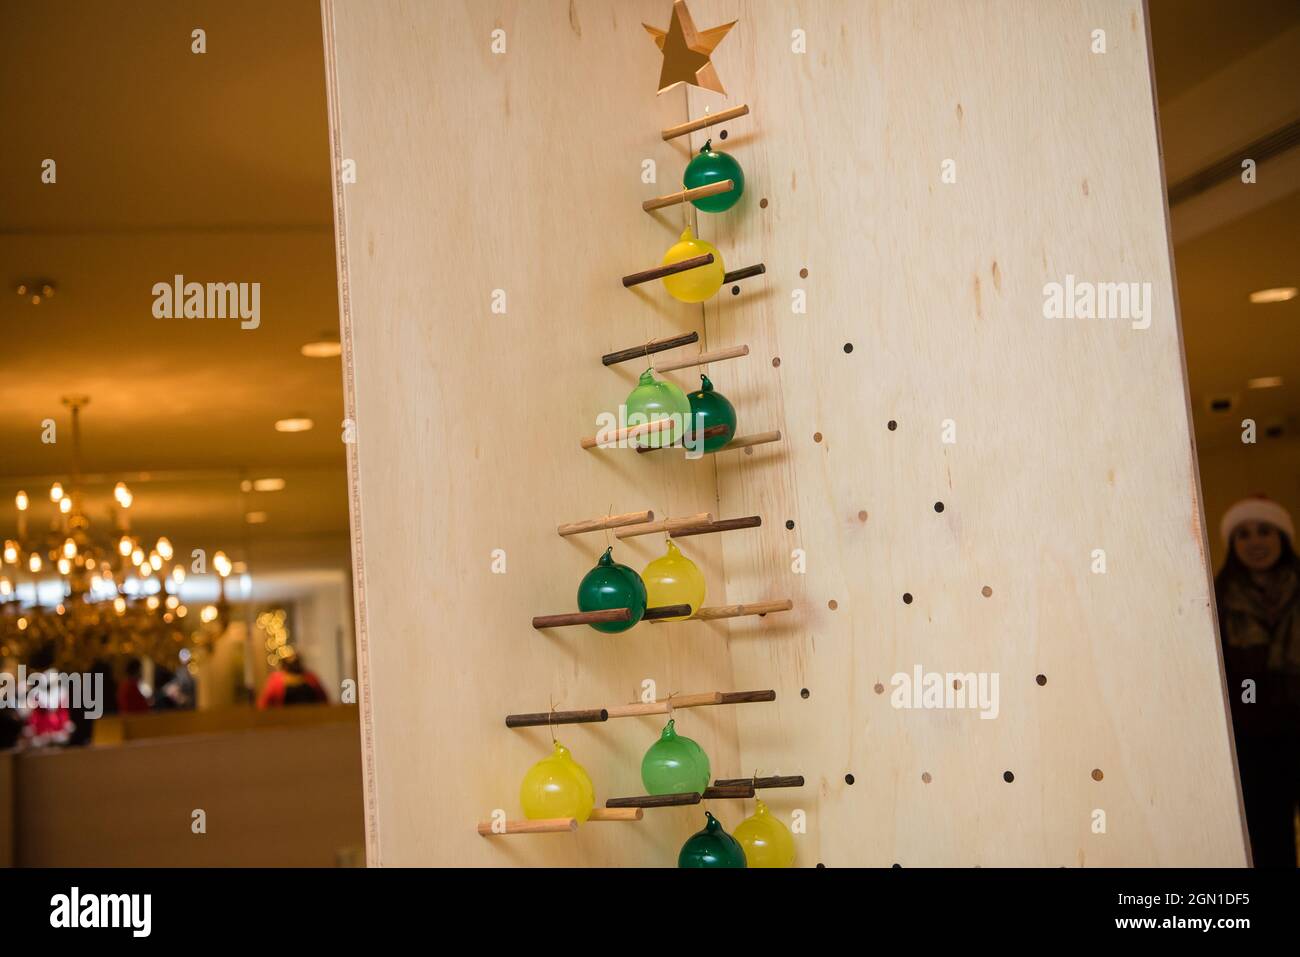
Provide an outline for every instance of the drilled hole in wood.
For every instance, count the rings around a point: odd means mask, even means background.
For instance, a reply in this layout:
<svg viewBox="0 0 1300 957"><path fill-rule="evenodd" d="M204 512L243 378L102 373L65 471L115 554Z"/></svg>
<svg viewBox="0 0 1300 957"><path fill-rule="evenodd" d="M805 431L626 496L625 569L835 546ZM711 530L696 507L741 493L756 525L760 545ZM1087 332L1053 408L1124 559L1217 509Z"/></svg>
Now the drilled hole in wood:
<svg viewBox="0 0 1300 957"><path fill-rule="evenodd" d="M1099 782L1103 780L1104 775L1101 769L1093 769L1091 773L1092 780Z"/></svg>
<svg viewBox="0 0 1300 957"><path fill-rule="evenodd" d="M937 513L942 513L945 508L943 501L939 501L934 503L934 511Z"/></svg>
<svg viewBox="0 0 1300 957"><path fill-rule="evenodd" d="M901 864L900 864L896 862L892 864L891 869L901 869Z"/></svg>
<svg viewBox="0 0 1300 957"><path fill-rule="evenodd" d="M752 447L745 447L744 451L746 455L752 455L754 451Z"/></svg>
<svg viewBox="0 0 1300 957"><path fill-rule="evenodd" d="M847 354L852 353L854 347L851 342L846 342L843 347L843 351Z"/></svg>
<svg viewBox="0 0 1300 957"><path fill-rule="evenodd" d="M761 198L759 202L760 208L767 208L768 204L768 198Z"/></svg>
<svg viewBox="0 0 1300 957"><path fill-rule="evenodd" d="M732 296L738 296L740 293L740 287L737 285L733 285L731 289Z"/></svg>
<svg viewBox="0 0 1300 957"><path fill-rule="evenodd" d="M850 786L854 784L855 780L854 775L851 773L846 774L844 779L846 784Z"/></svg>
<svg viewBox="0 0 1300 957"><path fill-rule="evenodd" d="M926 784L931 783L932 779L931 775L928 771L922 773L921 778L922 782Z"/></svg>
<svg viewBox="0 0 1300 957"><path fill-rule="evenodd" d="M884 686L880 683L876 683L873 688L874 692L879 695L884 693Z"/></svg>
<svg viewBox="0 0 1300 957"><path fill-rule="evenodd" d="M954 690L961 690L961 679L954 679L953 686Z"/></svg>
<svg viewBox="0 0 1300 957"><path fill-rule="evenodd" d="M820 443L822 440L822 433L816 432L813 436L813 441L816 443Z"/></svg>
<svg viewBox="0 0 1300 957"><path fill-rule="evenodd" d="M902 597L904 604L911 604L913 600L913 596L909 593L904 593Z"/></svg>
<svg viewBox="0 0 1300 957"><path fill-rule="evenodd" d="M1014 774L1010 771L1006 771L1003 775L1004 782L1011 783L1014 781Z"/></svg>
<svg viewBox="0 0 1300 957"><path fill-rule="evenodd" d="M897 430L897 422L894 420L890 420L887 424L887 428L891 431Z"/></svg>
<svg viewBox="0 0 1300 957"><path fill-rule="evenodd" d="M809 273L808 274L808 269L805 267L801 268L799 274L800 278L807 278Z"/></svg>
<svg viewBox="0 0 1300 957"><path fill-rule="evenodd" d="M858 519L863 522L866 522L868 519L868 512L865 510L860 510L858 513Z"/></svg>
<svg viewBox="0 0 1300 957"><path fill-rule="evenodd" d="M810 698L810 690L807 688L802 688L800 692L801 698L806 699Z"/></svg>
<svg viewBox="0 0 1300 957"><path fill-rule="evenodd" d="M828 601L828 608L833 611L838 608L838 602L833 599Z"/></svg>
<svg viewBox="0 0 1300 957"><path fill-rule="evenodd" d="M981 589L981 593L985 598L989 597L993 594L991 587L986 585Z"/></svg>
<svg viewBox="0 0 1300 957"><path fill-rule="evenodd" d="M787 520L785 523L785 527L789 530L793 530L795 527L795 522L792 520Z"/></svg>
<svg viewBox="0 0 1300 957"><path fill-rule="evenodd" d="M1040 686L1045 686L1047 682L1047 678L1045 674L1038 674L1035 679L1036 683Z"/></svg>
<svg viewBox="0 0 1300 957"><path fill-rule="evenodd" d="M818 862L816 865L816 869L825 869L826 865L824 863Z"/></svg>
<svg viewBox="0 0 1300 957"><path fill-rule="evenodd" d="M779 367L781 364L781 359L778 357L774 357L772 360L772 367Z"/></svg>
<svg viewBox="0 0 1300 957"><path fill-rule="evenodd" d="M722 140L726 140L728 137L728 132L725 128L719 132L719 138Z"/></svg>

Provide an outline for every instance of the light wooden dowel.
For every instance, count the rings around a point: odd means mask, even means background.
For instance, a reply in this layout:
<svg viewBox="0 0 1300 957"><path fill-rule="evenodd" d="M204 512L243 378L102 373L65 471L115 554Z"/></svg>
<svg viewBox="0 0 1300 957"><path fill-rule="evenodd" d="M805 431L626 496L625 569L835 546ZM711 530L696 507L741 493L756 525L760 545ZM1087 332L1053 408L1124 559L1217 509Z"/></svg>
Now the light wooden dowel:
<svg viewBox="0 0 1300 957"><path fill-rule="evenodd" d="M493 821L478 822L477 831L480 836L490 837L521 834L558 833L575 832L578 828L577 818L557 818L553 819L521 820L505 821L504 831L493 831Z"/></svg>
<svg viewBox="0 0 1300 957"><path fill-rule="evenodd" d="M587 612L576 612L545 616L537 616L532 619L532 626L536 629L541 629L577 625L602 623L625 622L631 620L631 611L627 608L616 608Z"/></svg>
<svg viewBox="0 0 1300 957"><path fill-rule="evenodd" d="M633 426L627 426L609 433L599 433L594 436L585 437L581 440L580 444L583 449L591 449L599 447L608 447L620 443L629 438L645 434L655 433L672 428L679 424L679 420L671 416L667 416Z"/></svg>
<svg viewBox="0 0 1300 957"><path fill-rule="evenodd" d="M769 613L790 611L793 607L793 600L786 599L750 603L708 607L701 607L689 620L715 620L739 617L763 615Z"/></svg>
<svg viewBox="0 0 1300 957"><path fill-rule="evenodd" d="M641 703L629 705L616 706L605 709L611 719L618 718L665 714L670 713L671 709L667 702L657 702Z"/></svg>
<svg viewBox="0 0 1300 957"><path fill-rule="evenodd" d="M746 356L750 353L748 345L741 345L711 351L698 353L697 355L667 362L657 362L655 366L658 372L663 373L706 364L712 362Z"/></svg>
<svg viewBox="0 0 1300 957"><path fill-rule="evenodd" d="M776 692L768 690L757 691L723 692L719 691L674 695L652 702L644 702L584 711L550 712L510 715L506 719L507 727L515 728L567 723L590 723L619 718L666 714L680 709L774 700Z"/></svg>
<svg viewBox="0 0 1300 957"><path fill-rule="evenodd" d="M730 191L734 188L734 183L730 178L702 186L684 190L647 200L643 202L643 210L647 212Z"/></svg>
<svg viewBox="0 0 1300 957"><path fill-rule="evenodd" d="M686 449L685 436L680 440L670 445L654 447L656 446L636 445L637 454L643 454L661 449ZM707 439L717 435L725 434L730 427L725 424L707 427L702 434L702 438ZM697 448L700 448L698 441L692 433L691 444Z"/></svg>
<svg viewBox="0 0 1300 957"><path fill-rule="evenodd" d="M749 111L749 107L746 103L714 114L708 114L695 120L664 129L661 136L665 141L736 118L747 115Z"/></svg>
<svg viewBox="0 0 1300 957"><path fill-rule="evenodd" d="M714 454L747 447L777 442L783 438L780 430L775 430L736 438L720 449L716 450Z"/></svg>
<svg viewBox="0 0 1300 957"><path fill-rule="evenodd" d="M618 539L625 539L650 534L669 532L675 529L701 525L713 521L713 515L709 511L679 518L672 518L623 527L614 533Z"/></svg>
<svg viewBox="0 0 1300 957"><path fill-rule="evenodd" d="M560 536L565 537L588 532L609 529L654 521L654 513L651 509L643 511L626 513L559 525L556 530Z"/></svg>
<svg viewBox="0 0 1300 957"><path fill-rule="evenodd" d="M605 709L609 718L633 717L651 715L668 714L680 709L718 705L723 703L724 695L721 691L695 694L679 695L653 702L618 706Z"/></svg>
<svg viewBox="0 0 1300 957"><path fill-rule="evenodd" d="M595 822L626 822L639 821L643 819L643 809L639 807L632 808L593 808L587 820L588 823Z"/></svg>

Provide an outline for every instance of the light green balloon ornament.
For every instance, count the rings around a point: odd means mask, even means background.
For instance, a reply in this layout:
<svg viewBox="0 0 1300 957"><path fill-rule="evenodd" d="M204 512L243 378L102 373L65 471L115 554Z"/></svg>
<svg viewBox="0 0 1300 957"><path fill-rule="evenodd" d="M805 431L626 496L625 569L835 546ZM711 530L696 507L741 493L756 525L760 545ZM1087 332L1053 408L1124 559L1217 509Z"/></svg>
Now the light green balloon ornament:
<svg viewBox="0 0 1300 957"><path fill-rule="evenodd" d="M627 424L631 426L668 417L674 418L672 425L640 437L635 441L656 449L671 445L679 440L690 423L691 409L690 402L684 391L673 383L663 380L656 380L652 369L647 369L641 376L638 384L629 395L625 403Z"/></svg>
<svg viewBox="0 0 1300 957"><path fill-rule="evenodd" d="M643 759L641 770L643 783L648 794L655 795L697 792L702 794L709 787L711 771L708 756L694 740L676 733L674 720L669 720L663 729L660 737L647 751Z"/></svg>

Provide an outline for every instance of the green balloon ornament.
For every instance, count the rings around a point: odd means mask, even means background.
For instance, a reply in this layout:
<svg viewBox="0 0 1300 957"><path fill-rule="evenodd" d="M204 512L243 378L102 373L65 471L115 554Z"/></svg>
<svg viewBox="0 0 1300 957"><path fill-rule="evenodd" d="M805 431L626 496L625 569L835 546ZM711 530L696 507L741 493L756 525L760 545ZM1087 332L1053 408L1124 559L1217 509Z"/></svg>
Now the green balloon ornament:
<svg viewBox="0 0 1300 957"><path fill-rule="evenodd" d="M647 590L641 577L631 568L612 560L612 545L604 553L593 568L584 576L577 593L578 610L585 612L628 607L631 613L630 620L623 622L593 623L591 627L601 632L612 634L629 630L641 620L647 607Z"/></svg>
<svg viewBox="0 0 1300 957"><path fill-rule="evenodd" d="M796 851L793 836L788 828L779 818L772 814L764 802L758 799L754 813L735 828L734 837L742 846L749 868L788 868L793 866Z"/></svg>
<svg viewBox="0 0 1300 957"><path fill-rule="evenodd" d="M697 792L702 794L709 786L711 771L708 756L694 740L676 733L674 720L669 720L663 729L660 737L647 751L643 758L641 769L642 780L648 794L655 795Z"/></svg>
<svg viewBox="0 0 1300 957"><path fill-rule="evenodd" d="M625 403L627 424L631 426L668 417L673 417L673 425L634 439L640 444L656 448L672 445L682 436L690 420L691 404L684 391L673 383L663 380L656 380L652 369L647 369L641 376L638 384L629 395Z"/></svg>
<svg viewBox="0 0 1300 957"><path fill-rule="evenodd" d="M678 868L745 868L747 863L744 851L740 843L727 833L719 821L710 813L706 811L706 826L688 839L681 848L678 859Z"/></svg>
<svg viewBox="0 0 1300 957"><path fill-rule="evenodd" d="M736 412L732 403L720 393L716 392L710 378L701 374L701 388L688 396L692 413L691 430L703 433L714 426L725 426L726 430L720 434L704 437L703 444L703 452L714 452L726 445L735 436L737 421Z"/></svg>
<svg viewBox="0 0 1300 957"><path fill-rule="evenodd" d="M709 139L687 166L684 176L684 186L689 189L708 185L730 179L733 184L732 189L722 193L691 200L692 204L701 211L716 213L728 210L738 202L744 190L744 175L739 163L729 154L713 150Z"/></svg>

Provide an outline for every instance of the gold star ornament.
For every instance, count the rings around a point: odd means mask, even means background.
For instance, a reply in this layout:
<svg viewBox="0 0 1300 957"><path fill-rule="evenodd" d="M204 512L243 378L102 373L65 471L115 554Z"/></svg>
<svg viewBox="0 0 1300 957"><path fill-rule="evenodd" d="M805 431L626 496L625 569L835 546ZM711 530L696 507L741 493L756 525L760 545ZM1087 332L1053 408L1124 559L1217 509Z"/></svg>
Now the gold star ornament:
<svg viewBox="0 0 1300 957"><path fill-rule="evenodd" d="M658 92L661 94L681 83L687 83L725 95L725 91L710 58L711 54L737 21L702 31L697 29L684 0L675 0L669 29L664 31L643 23L644 27L664 54Z"/></svg>

